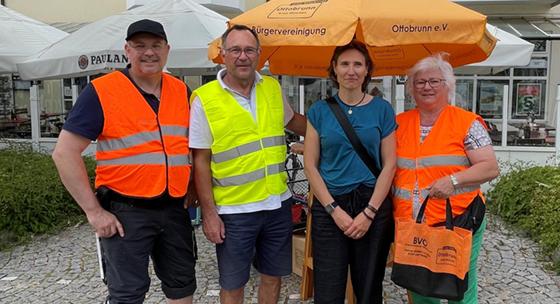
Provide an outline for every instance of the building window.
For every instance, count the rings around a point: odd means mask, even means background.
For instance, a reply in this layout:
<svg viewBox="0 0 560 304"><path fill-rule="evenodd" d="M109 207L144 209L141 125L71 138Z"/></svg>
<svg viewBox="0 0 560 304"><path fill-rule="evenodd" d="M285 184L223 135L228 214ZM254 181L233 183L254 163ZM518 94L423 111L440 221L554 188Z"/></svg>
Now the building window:
<svg viewBox="0 0 560 304"><path fill-rule="evenodd" d="M555 146L555 103L551 101L547 103L547 95L549 60L549 42L544 40L533 40L537 52L527 66L507 69L486 74L458 77L457 82L455 104L460 107L477 113L486 121L489 128L489 132L495 146Z"/></svg>
<svg viewBox="0 0 560 304"><path fill-rule="evenodd" d="M474 79L456 79L456 86L455 105L469 111L473 111L473 95Z"/></svg>
<svg viewBox="0 0 560 304"><path fill-rule="evenodd" d="M534 53L539 52L546 52L547 50L547 45L548 45L546 40L538 39L525 39L529 42L534 44L534 48L533 51Z"/></svg>
<svg viewBox="0 0 560 304"><path fill-rule="evenodd" d="M31 139L31 133L30 102L30 95L29 90L31 83L20 79L17 75L6 74L0 76L0 138L16 138Z"/></svg>
<svg viewBox="0 0 560 304"><path fill-rule="evenodd" d="M57 137L61 130L67 112L63 96L63 80L58 79L56 80L43 80L39 86L39 102L40 124L40 129L41 137Z"/></svg>
<svg viewBox="0 0 560 304"><path fill-rule="evenodd" d="M505 86L508 86L509 82L508 80L500 80L482 79L478 80L477 91L477 102L476 106L477 112L483 119L501 119L503 116L503 107L505 92Z"/></svg>
<svg viewBox="0 0 560 304"><path fill-rule="evenodd" d="M510 117L513 119L526 119L531 116L534 119L545 119L546 80L537 80L539 79L527 80L519 79L513 81L513 87L512 108Z"/></svg>
<svg viewBox="0 0 560 304"><path fill-rule="evenodd" d="M528 65L523 67L514 68L514 73L513 71L514 76L537 77L543 77L547 76L547 69L548 65L547 62L547 58L532 58Z"/></svg>

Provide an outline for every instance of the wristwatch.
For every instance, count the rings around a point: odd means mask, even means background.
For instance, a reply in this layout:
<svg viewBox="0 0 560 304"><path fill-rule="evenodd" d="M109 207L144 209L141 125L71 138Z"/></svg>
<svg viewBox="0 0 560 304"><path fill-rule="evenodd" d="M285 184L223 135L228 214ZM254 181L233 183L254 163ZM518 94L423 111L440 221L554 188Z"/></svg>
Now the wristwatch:
<svg viewBox="0 0 560 304"><path fill-rule="evenodd" d="M338 207L338 203L335 201L331 202L333 203L328 204L324 207L326 212L330 215L334 212L335 208Z"/></svg>
<svg viewBox="0 0 560 304"><path fill-rule="evenodd" d="M455 190L459 185L459 183L457 179L454 175L450 175L451 182Z"/></svg>

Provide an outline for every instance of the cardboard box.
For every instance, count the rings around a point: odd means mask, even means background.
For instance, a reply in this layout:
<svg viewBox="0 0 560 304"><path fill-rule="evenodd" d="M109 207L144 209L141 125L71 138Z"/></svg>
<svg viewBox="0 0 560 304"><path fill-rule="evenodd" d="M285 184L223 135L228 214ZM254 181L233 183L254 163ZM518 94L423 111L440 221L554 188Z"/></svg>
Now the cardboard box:
<svg viewBox="0 0 560 304"><path fill-rule="evenodd" d="M292 272L298 275L302 277L302 273L304 258L305 238L305 234L294 234L292 238Z"/></svg>

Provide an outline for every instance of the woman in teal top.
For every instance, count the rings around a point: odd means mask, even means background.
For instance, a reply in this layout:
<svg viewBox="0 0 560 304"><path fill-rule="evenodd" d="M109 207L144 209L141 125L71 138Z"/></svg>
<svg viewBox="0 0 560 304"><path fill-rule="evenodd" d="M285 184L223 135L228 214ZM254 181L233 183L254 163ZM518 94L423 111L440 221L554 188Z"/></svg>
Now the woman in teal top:
<svg viewBox="0 0 560 304"><path fill-rule="evenodd" d="M389 246L393 239L392 201L387 197L396 167L396 148L394 132L396 128L394 111L388 102L378 97L373 97L365 92L373 71L373 63L364 44L353 40L349 45L337 47L334 52L329 70L330 77L339 91L335 99L347 117L365 148L381 170L379 177L375 177L355 151L325 100L316 101L307 112L308 120L304 151L305 171L315 197L312 208L312 230L314 285L314 303L344 303L348 266L350 266L353 287L358 303L382 303L382 285Z"/></svg>

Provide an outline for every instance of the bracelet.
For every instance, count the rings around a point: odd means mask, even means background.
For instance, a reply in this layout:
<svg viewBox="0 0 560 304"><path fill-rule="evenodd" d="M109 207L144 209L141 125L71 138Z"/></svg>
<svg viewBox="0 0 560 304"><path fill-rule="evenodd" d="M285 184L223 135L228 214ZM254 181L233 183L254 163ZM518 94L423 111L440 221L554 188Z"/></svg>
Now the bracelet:
<svg viewBox="0 0 560 304"><path fill-rule="evenodd" d="M373 217L372 217L366 213L365 208L362 212L366 218L370 220L371 221L373 221Z"/></svg>
<svg viewBox="0 0 560 304"><path fill-rule="evenodd" d="M378 209L373 206L369 204L368 204L366 208L373 212L375 215L378 211Z"/></svg>

